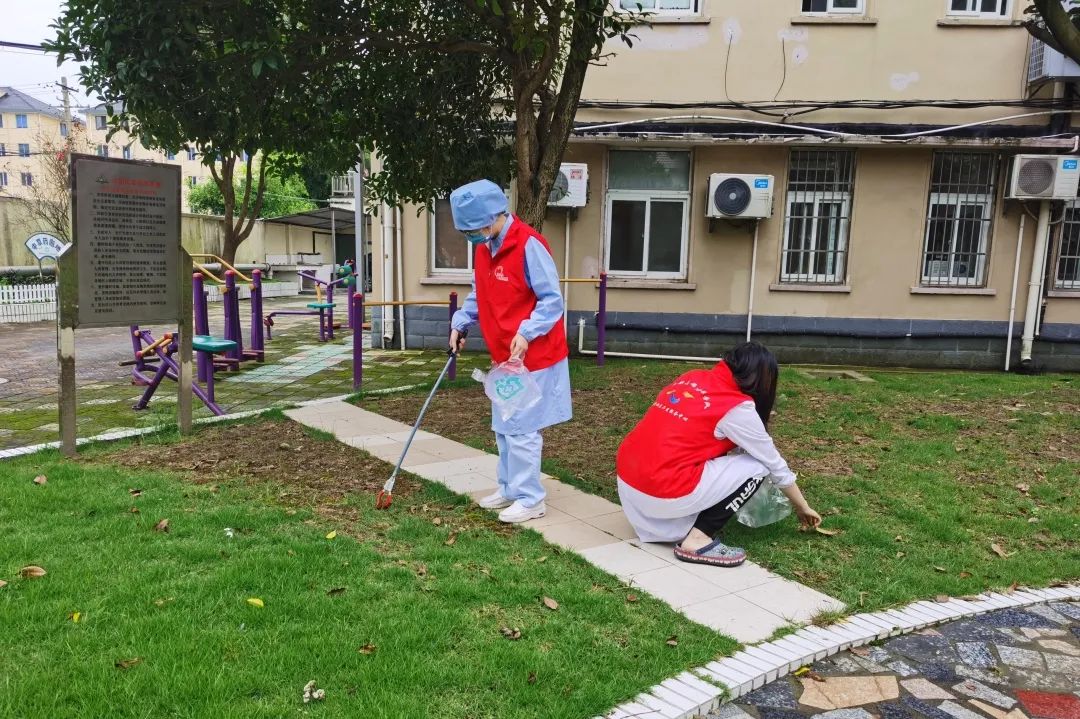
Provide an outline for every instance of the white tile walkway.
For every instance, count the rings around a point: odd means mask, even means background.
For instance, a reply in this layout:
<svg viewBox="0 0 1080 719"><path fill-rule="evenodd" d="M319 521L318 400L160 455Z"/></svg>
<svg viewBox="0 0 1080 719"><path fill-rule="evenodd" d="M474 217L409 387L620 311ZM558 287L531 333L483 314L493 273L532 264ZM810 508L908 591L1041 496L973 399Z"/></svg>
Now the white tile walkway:
<svg viewBox="0 0 1080 719"><path fill-rule="evenodd" d="M746 643L762 641L783 625L805 622L823 610L844 609L840 602L805 586L783 578L749 562L738 568L724 569L683 563L674 559L671 545L642 544L635 536L618 505L544 475L543 481L548 491L547 516L524 525L541 533L549 542L580 553L588 561L642 591L652 594L693 620ZM454 492L479 496L495 490L497 457L427 432L419 431L406 459L405 468L413 474L444 485ZM349 445L363 449L388 462L397 462L411 427L339 400L285 411L293 420L331 433Z"/></svg>
<svg viewBox="0 0 1080 719"><path fill-rule="evenodd" d="M541 533L549 542L574 551L597 566L674 607L689 618L747 644L760 643L783 625L804 624L823 610L844 610L841 602L749 562L732 570L681 563L674 559L671 545L645 544L636 539L617 505L546 476L542 477L549 494L547 516L525 525ZM1080 599L1080 585L1043 590L1023 589L1007 595L989 593L976 598L943 602L917 602L905 608L850 616L829 627L808 626L780 640L761 644L665 681L608 713L607 718L691 719L806 665L844 650L948 620L985 613L1001 607L1024 606L1065 599ZM496 488L496 457L423 431L418 433L405 465L411 473L474 497L489 493ZM411 427L340 401L330 401L285 412L295 421L331 432L344 442L396 463Z"/></svg>

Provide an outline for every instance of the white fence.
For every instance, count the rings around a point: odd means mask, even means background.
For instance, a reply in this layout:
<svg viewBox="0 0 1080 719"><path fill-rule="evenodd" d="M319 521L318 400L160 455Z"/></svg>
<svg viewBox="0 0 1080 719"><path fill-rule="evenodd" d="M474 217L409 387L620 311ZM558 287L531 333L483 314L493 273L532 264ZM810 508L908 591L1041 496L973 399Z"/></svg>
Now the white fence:
<svg viewBox="0 0 1080 719"><path fill-rule="evenodd" d="M56 320L56 284L31 285L0 286L0 323L21 323Z"/></svg>
<svg viewBox="0 0 1080 719"><path fill-rule="evenodd" d="M0 286L0 324L9 323L23 323L56 320L56 284ZM300 285L296 282L265 282L263 286L263 298L295 296L300 293ZM222 298L219 285L210 285L206 287L208 302L220 302ZM238 286L240 299L250 299L250 287L244 283Z"/></svg>

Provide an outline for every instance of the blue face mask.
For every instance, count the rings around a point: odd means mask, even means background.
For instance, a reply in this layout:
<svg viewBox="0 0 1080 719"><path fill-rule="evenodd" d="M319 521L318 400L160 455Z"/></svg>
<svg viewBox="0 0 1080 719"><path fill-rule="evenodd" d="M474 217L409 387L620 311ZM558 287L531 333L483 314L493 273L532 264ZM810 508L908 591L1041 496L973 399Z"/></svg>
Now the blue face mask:
<svg viewBox="0 0 1080 719"><path fill-rule="evenodd" d="M465 237L470 243L475 245L482 244L488 241L489 237L481 232L464 232Z"/></svg>

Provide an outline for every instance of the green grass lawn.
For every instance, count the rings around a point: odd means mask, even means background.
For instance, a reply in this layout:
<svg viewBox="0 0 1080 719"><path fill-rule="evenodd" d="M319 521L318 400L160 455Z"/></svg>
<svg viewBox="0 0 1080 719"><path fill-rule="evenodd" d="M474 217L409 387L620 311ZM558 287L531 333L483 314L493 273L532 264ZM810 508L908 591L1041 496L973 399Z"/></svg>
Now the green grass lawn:
<svg viewBox="0 0 1080 719"><path fill-rule="evenodd" d="M875 382L811 379L790 368L782 371L772 432L812 505L825 516L825 526L841 531L834 537L798 533L794 519L754 531L733 523L726 539L747 548L752 561L844 600L853 609L878 608L943 594L964 595L1018 583L1039 586L1080 577L1080 378L1051 375L1036 377L983 373L865 371ZM575 420L545 432L545 469L553 475L615 501L614 455L619 444L667 382L691 367L686 364L616 360L599 370L591 361L572 361ZM495 452L489 404L478 384L458 381L439 396L425 420L425 429ZM411 423L423 397L415 394L361 400L366 407Z"/></svg>
<svg viewBox="0 0 1080 719"><path fill-rule="evenodd" d="M691 622L644 595L635 596L612 577L545 543L534 532L506 527L465 499L406 476L389 513L373 510L373 495L390 468L358 450L312 435L283 420L202 429L188 441L165 434L139 443L93 449L71 462L49 452L0 465L0 616L0 716L9 717L358 717L584 717L598 714L667 677L733 650L735 643ZM300 693L310 679L326 690L325 701L305 706ZM48 573L37 579L20 578L19 569L38 564ZM503 637L502 627L522 632L518 641ZM544 596L558 601L557 611L543 606ZM154 531L167 518L170 532ZM48 484L31 482L40 473Z"/></svg>

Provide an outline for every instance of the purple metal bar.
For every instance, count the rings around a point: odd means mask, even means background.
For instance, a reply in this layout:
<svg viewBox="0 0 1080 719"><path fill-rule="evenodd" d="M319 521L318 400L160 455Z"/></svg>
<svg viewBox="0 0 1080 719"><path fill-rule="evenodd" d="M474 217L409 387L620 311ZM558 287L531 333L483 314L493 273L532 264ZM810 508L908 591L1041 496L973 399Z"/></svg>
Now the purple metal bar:
<svg viewBox="0 0 1080 719"><path fill-rule="evenodd" d="M256 353L257 361L263 362L265 358L265 348L264 327L262 314L263 308L262 271L256 268L252 273L251 316L251 349Z"/></svg>
<svg viewBox="0 0 1080 719"><path fill-rule="evenodd" d="M225 307L225 339L230 340L236 343L235 349L229 351L225 355L236 363L233 368L238 369L239 362L243 359L239 312L238 291L236 283L236 273L228 269L225 273L224 303Z"/></svg>
<svg viewBox="0 0 1080 719"><path fill-rule="evenodd" d="M138 325L131 325L130 328L132 346L135 359L134 369L140 373L146 370L145 363L139 353L142 347L142 343L140 339L140 331Z"/></svg>
<svg viewBox="0 0 1080 719"><path fill-rule="evenodd" d="M453 318L458 309L458 294L455 292L450 292L449 299L449 318L452 326ZM453 382L456 378L456 353L451 360L448 372L449 379ZM400 307L401 311L404 311L405 307Z"/></svg>
<svg viewBox="0 0 1080 719"><path fill-rule="evenodd" d="M327 333L330 340L334 339L334 327L333 322L334 318L333 297L333 284L327 284L327 291L326 304L330 305L326 312L327 312Z"/></svg>
<svg viewBox="0 0 1080 719"><path fill-rule="evenodd" d="M133 407L134 410L144 410L160 384L167 374L170 368L166 362L162 361L159 366L154 376L149 383L139 401ZM157 353L161 358L161 352Z"/></svg>
<svg viewBox="0 0 1080 719"><path fill-rule="evenodd" d="M597 316L597 366L604 366L605 362L606 326L607 296L607 273L600 273L599 300L599 304Z"/></svg>
<svg viewBox="0 0 1080 719"><path fill-rule="evenodd" d="M363 333L361 324L353 333L353 391L359 391L361 387L363 375ZM351 304L354 315L362 318L364 315L363 302L364 301L362 293L357 292L352 295Z"/></svg>
<svg viewBox="0 0 1080 719"><path fill-rule="evenodd" d="M197 383L193 383L192 388L194 396L195 394L214 415L221 416L224 412L207 394ZM179 368L175 361L170 356L159 349L158 355L163 365L168 365L172 373L169 378L174 378L174 375L178 374ZM175 345L175 336L174 338L174 347Z"/></svg>
<svg viewBox="0 0 1080 719"><path fill-rule="evenodd" d="M209 335L207 300L204 284L204 276L200 273L194 273L192 279L194 311L194 335ZM197 364L197 379L205 382L208 374L212 374L213 370L212 358L207 362L199 353Z"/></svg>

